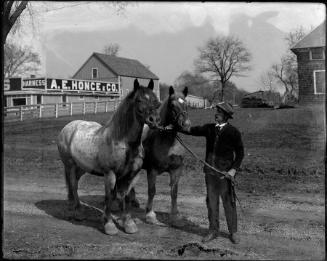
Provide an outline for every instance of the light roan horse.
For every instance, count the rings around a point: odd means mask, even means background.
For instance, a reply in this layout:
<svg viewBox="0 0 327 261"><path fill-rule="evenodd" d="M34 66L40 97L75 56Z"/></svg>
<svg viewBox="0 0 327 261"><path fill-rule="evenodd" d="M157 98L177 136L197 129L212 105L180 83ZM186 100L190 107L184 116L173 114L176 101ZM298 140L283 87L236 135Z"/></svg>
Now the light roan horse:
<svg viewBox="0 0 327 261"><path fill-rule="evenodd" d="M177 205L178 183L183 171L183 162L185 150L181 145L176 138L177 133L180 129L185 131L189 129L191 125L187 111L187 103L185 99L188 93L188 87L184 88L183 92L175 92L174 88L170 86L169 91L169 95L162 103L159 109L159 112L162 126L173 126L172 130L167 131L163 131L152 129L149 130L143 142L143 145L145 153L142 169L145 169L147 173L148 189L148 199L146 207L146 222L153 224L159 224L154 211L153 210L153 200L156 193L156 176L168 171L170 176L171 198L171 208L170 219L171 225L177 225L178 221L177 216L178 212ZM131 200L135 200L135 191L133 187L131 191Z"/></svg>
<svg viewBox="0 0 327 261"><path fill-rule="evenodd" d="M79 212L81 207L77 191L78 189L78 182L83 174L88 173L104 177L105 193L105 203L103 219L104 223L104 230L106 234L113 235L118 232L111 214L111 204L116 192L119 191L123 204L123 213L122 217L124 229L126 233L136 233L137 227L130 214L130 206L129 202L125 201L125 197L131 188L135 185L138 175L137 175L142 166L144 153L141 142L141 138L143 127L145 123L151 128L157 128L159 123L160 119L157 109L161 105L153 91L154 83L150 80L148 87L140 86L138 80L135 78L133 91L128 94L122 101L110 120L103 126L96 122L77 120L70 122L63 128L58 137L57 144L61 159L64 165L66 182L68 193L68 199L74 203L75 214Z"/></svg>

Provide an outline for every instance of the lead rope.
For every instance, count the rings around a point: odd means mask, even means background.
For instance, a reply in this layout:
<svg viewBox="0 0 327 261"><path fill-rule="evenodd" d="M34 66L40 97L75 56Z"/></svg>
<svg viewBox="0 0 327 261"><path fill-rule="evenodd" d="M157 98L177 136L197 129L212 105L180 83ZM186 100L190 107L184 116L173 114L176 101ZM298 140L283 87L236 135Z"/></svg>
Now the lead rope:
<svg viewBox="0 0 327 261"><path fill-rule="evenodd" d="M226 178L230 180L234 191L232 191L232 192L237 200L242 211L243 215L245 215L244 211L239 199L236 195L235 190L235 179L227 174L218 170L200 158L189 148L187 146L177 134L176 137L176 138L185 149L195 158L208 167L218 173L224 176L219 178L221 179ZM213 173L209 173L209 174L217 176Z"/></svg>

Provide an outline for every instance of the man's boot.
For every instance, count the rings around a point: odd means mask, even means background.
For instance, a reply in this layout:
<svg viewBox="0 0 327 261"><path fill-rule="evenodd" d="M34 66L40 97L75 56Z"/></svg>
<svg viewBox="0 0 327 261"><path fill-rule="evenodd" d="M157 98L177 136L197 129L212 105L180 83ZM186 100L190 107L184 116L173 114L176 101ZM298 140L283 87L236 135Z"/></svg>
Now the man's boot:
<svg viewBox="0 0 327 261"><path fill-rule="evenodd" d="M230 239L232 243L237 244L240 242L240 238L238 234L239 233L231 233L230 235Z"/></svg>
<svg viewBox="0 0 327 261"><path fill-rule="evenodd" d="M219 233L218 231L210 230L208 234L204 237L203 236L202 242L205 243L210 241L218 237Z"/></svg>

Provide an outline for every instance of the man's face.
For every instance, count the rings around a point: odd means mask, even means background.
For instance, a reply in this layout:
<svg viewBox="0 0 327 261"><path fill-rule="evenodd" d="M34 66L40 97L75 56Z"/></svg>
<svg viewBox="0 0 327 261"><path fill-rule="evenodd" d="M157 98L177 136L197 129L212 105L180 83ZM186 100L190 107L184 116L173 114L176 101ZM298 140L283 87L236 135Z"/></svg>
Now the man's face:
<svg viewBox="0 0 327 261"><path fill-rule="evenodd" d="M225 117L224 114L223 110L222 110L219 108L217 108L215 116L215 119L216 123L221 123L223 122Z"/></svg>

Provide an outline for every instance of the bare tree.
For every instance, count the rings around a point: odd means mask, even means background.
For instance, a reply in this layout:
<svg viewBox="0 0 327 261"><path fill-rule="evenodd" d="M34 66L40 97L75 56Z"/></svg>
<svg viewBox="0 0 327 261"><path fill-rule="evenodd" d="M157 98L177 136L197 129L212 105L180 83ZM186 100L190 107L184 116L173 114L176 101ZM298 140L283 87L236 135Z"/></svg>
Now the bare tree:
<svg viewBox="0 0 327 261"><path fill-rule="evenodd" d="M33 72L34 73L38 70L41 62L38 54L32 51L30 47L24 46L26 47L20 47L12 43L6 43L4 49L4 73L5 77L11 77L17 75L25 75Z"/></svg>
<svg viewBox="0 0 327 261"><path fill-rule="evenodd" d="M92 1L85 1L76 3L72 3L58 2L53 5L49 7L49 3L44 3L40 2L28 1L20 1L6 0L2 2L3 7L2 16L2 44L4 45L6 41L7 37L9 33L17 31L20 27L20 19L23 13L26 9L33 24L34 17L36 13L45 13L62 9L67 8L71 8L77 6L93 3ZM114 9L117 15L124 14L126 8L130 3L122 1L110 1L108 2L97 2L97 4L102 5L106 8L110 5L110 7ZM36 8L33 3L41 3L42 7Z"/></svg>
<svg viewBox="0 0 327 261"><path fill-rule="evenodd" d="M298 80L297 63L297 59L295 54L290 51L290 48L304 37L306 33L303 27L301 26L289 32L285 39L288 45L289 49L286 54L282 57L280 62L272 65L271 70L272 68L273 75L277 82L281 83L285 90L282 99L284 104L289 99L293 99L297 96L298 92Z"/></svg>
<svg viewBox="0 0 327 261"><path fill-rule="evenodd" d="M287 98L291 97L295 97L298 90L298 82L297 65L294 61L290 56L286 55L281 58L281 62L278 64L273 64L272 67L272 71L274 76L280 84L281 83L283 87L284 85L285 90L283 96L283 102L285 103Z"/></svg>
<svg viewBox="0 0 327 261"><path fill-rule="evenodd" d="M2 33L2 43L5 43L8 35L14 26L19 20L19 18L24 10L26 9L28 2L29 1L4 1L3 4L3 12L2 16L3 20Z"/></svg>
<svg viewBox="0 0 327 261"><path fill-rule="evenodd" d="M303 26L301 26L289 32L284 39L287 43L289 48L290 48L304 37L307 33ZM291 54L294 54L289 50L288 52Z"/></svg>
<svg viewBox="0 0 327 261"><path fill-rule="evenodd" d="M274 72L272 70L269 70L262 72L260 76L259 77L258 82L260 86L263 90L273 92L275 89L275 81Z"/></svg>
<svg viewBox="0 0 327 261"><path fill-rule="evenodd" d="M105 44L103 51L105 54L110 55L117 56L118 52L120 51L120 47L119 44L115 43L110 43L106 45Z"/></svg>
<svg viewBox="0 0 327 261"><path fill-rule="evenodd" d="M232 76L245 76L241 74L252 69L249 65L252 56L241 40L233 36L218 36L218 37L209 39L203 48L198 48L200 53L199 57L195 60L195 64L196 70L202 73L209 73L211 77L215 79L220 81L221 85L221 91L220 100L224 100L224 91L226 84Z"/></svg>

